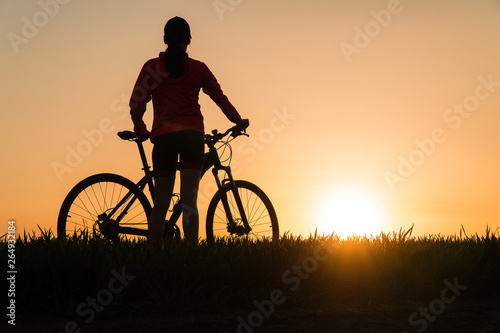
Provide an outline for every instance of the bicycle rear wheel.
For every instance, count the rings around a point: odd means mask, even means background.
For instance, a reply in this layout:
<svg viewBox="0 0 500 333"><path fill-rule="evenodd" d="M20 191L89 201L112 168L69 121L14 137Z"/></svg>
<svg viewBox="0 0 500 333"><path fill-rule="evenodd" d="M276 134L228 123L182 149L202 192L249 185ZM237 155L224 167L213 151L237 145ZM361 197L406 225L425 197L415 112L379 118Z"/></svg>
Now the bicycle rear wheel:
<svg viewBox="0 0 500 333"><path fill-rule="evenodd" d="M260 239L267 238L275 240L279 239L279 229L277 216L274 208L269 198L259 187L252 183L236 179L235 184L243 205L245 214L252 229L247 236L254 239ZM207 212L206 229L207 241L211 242L216 238L228 236L231 237L241 237L241 233L234 232L234 229L243 229L243 223L234 194L232 192L230 186L226 185L214 195L211 201ZM222 195L226 195L231 213L232 217L236 224L236 228L231 228L222 202Z"/></svg>
<svg viewBox="0 0 500 333"><path fill-rule="evenodd" d="M151 204L143 192L132 182L126 178L115 174L97 174L84 179L69 192L62 205L58 216L57 229L58 237L62 238L82 231L92 235L101 234L106 238L115 239L120 234L129 234L143 236L147 236L148 220L151 210Z"/></svg>

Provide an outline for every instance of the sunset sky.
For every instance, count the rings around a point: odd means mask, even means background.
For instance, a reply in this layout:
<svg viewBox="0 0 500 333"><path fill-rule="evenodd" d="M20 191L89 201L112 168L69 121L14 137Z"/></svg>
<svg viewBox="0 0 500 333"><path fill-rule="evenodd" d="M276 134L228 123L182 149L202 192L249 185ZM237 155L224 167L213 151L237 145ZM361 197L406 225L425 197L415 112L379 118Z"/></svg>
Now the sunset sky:
<svg viewBox="0 0 500 333"><path fill-rule="evenodd" d="M163 25L172 16L181 16L191 24L192 42L187 50L192 58L205 62L217 78L227 96L244 118L250 118L249 138L242 137L233 142L235 177L257 183L270 197L277 209L281 233L308 236L310 232L375 232L414 228L414 235L459 233L462 224L467 232L484 234L487 225L496 230L500 225L500 0L387 0L383 1L319 0L176 0L147 1L47 0L33 1L1 0L0 5L1 34L0 53L1 162L0 220L4 223L0 235L6 233L8 220L16 219L18 230L56 229L57 214L66 194L79 180L98 172L118 173L135 181L141 177L140 162L135 145L118 139L116 132L132 128L127 106L133 85L144 62L164 50ZM232 125L211 100L201 93L200 101L207 131L216 128L223 131ZM213 178L202 180L199 201L202 215L213 192ZM145 119L150 124L153 110L150 106ZM199 228L204 234L204 218ZM365 224L354 228L361 219Z"/></svg>

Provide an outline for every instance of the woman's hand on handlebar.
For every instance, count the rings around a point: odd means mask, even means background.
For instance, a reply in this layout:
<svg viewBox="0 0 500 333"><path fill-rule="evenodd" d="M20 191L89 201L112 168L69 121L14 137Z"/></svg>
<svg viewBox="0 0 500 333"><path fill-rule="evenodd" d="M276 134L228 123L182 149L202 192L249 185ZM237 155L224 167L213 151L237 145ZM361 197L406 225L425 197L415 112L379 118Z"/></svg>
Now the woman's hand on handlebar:
<svg viewBox="0 0 500 333"><path fill-rule="evenodd" d="M247 119L242 119L236 126L239 131L245 131L249 126L249 120Z"/></svg>
<svg viewBox="0 0 500 333"><path fill-rule="evenodd" d="M148 130L144 130L142 131L135 131L136 135L137 135L138 139L139 142L143 142L149 139L150 137L150 132Z"/></svg>
<svg viewBox="0 0 500 333"><path fill-rule="evenodd" d="M145 133L147 134L142 134L138 135L139 141L142 142L143 142L149 139L150 137L150 133Z"/></svg>

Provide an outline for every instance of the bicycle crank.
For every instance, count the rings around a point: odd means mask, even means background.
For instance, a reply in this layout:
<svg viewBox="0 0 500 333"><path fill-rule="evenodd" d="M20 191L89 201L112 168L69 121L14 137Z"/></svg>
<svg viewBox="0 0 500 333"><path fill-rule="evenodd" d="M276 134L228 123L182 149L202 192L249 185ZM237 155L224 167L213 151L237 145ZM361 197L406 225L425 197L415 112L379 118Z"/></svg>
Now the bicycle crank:
<svg viewBox="0 0 500 333"><path fill-rule="evenodd" d="M98 224L99 228L100 231L105 238L110 239L114 239L118 237L118 231L119 227L118 222L112 219L108 219L106 213L104 213L98 216L98 220L95 222Z"/></svg>

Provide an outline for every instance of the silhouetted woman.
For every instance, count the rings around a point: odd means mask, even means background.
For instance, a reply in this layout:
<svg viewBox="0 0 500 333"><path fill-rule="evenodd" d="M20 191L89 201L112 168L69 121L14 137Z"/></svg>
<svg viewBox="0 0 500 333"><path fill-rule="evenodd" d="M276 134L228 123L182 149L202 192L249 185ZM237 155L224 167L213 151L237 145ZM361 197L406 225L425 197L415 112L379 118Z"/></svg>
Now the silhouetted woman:
<svg viewBox="0 0 500 333"><path fill-rule="evenodd" d="M174 17L167 22L164 29L164 41L168 46L165 52L161 52L157 58L151 59L145 63L135 84L130 102L131 114L135 133L141 136L150 138L154 145L152 155L155 185L154 205L150 218L148 240L160 239L163 235L164 223L173 191L178 160L179 161L181 181L181 206L183 210L183 227L185 238L194 242L198 242L199 222L197 198L204 154L204 123L198 99L201 88L218 105L231 122L245 126L249 120L242 120L238 112L223 93L215 77L204 63L190 58L185 51L191 40L190 28L187 22L179 17ZM151 131L148 131L143 119L147 104L151 99L153 103L154 117Z"/></svg>

